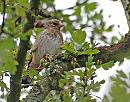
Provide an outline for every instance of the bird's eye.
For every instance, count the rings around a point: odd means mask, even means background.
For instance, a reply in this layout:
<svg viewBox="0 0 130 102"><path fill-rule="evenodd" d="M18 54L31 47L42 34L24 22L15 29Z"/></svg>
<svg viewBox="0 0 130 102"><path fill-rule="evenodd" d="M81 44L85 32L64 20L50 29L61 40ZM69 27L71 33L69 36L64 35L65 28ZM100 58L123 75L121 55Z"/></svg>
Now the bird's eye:
<svg viewBox="0 0 130 102"><path fill-rule="evenodd" d="M58 23L56 22L52 23L55 25L58 25Z"/></svg>

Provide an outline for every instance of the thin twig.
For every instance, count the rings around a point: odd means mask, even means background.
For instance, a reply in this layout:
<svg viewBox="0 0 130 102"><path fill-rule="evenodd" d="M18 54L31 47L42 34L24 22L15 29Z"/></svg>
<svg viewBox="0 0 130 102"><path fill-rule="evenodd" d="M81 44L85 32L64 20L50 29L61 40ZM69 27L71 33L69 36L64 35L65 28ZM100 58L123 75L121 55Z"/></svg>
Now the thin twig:
<svg viewBox="0 0 130 102"><path fill-rule="evenodd" d="M28 88L30 86L38 86L38 84L22 84L21 87L24 88Z"/></svg>
<svg viewBox="0 0 130 102"><path fill-rule="evenodd" d="M1 31L0 35L1 34L4 32L5 20L5 12L6 6L6 2L7 1L3 0L3 15L2 22Z"/></svg>
<svg viewBox="0 0 130 102"><path fill-rule="evenodd" d="M62 10L58 10L58 11L62 11L70 9L74 9L76 7L84 5L89 1L87 0L86 0L82 3L77 2L76 5L68 8L66 8Z"/></svg>

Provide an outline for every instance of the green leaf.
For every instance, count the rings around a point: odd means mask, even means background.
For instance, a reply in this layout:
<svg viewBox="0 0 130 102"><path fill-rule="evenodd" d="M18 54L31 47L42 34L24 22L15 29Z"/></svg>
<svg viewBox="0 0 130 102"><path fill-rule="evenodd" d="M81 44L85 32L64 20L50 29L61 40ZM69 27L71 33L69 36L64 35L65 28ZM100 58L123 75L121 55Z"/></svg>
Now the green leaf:
<svg viewBox="0 0 130 102"><path fill-rule="evenodd" d="M75 14L78 16L80 16L81 8L79 5L75 10Z"/></svg>
<svg viewBox="0 0 130 102"><path fill-rule="evenodd" d="M95 2L91 2L93 3L86 4L85 9L86 14L87 13L96 9L97 3Z"/></svg>
<svg viewBox="0 0 130 102"><path fill-rule="evenodd" d="M117 43L119 40L117 37L118 36L113 36L111 40L111 44Z"/></svg>
<svg viewBox="0 0 130 102"><path fill-rule="evenodd" d="M99 53L99 50L97 49L89 49L86 51L81 51L83 52L78 51L78 55L89 54L90 55Z"/></svg>
<svg viewBox="0 0 130 102"><path fill-rule="evenodd" d="M29 1L27 0L19 0L18 3L19 1L20 5L26 8L30 7L29 6Z"/></svg>
<svg viewBox="0 0 130 102"><path fill-rule="evenodd" d="M101 86L101 84L104 84L105 82L105 80L100 80L102 81L91 84L91 86L89 86L93 89L92 90L97 92L97 90L98 92Z"/></svg>
<svg viewBox="0 0 130 102"><path fill-rule="evenodd" d="M66 25L63 30L65 31L63 32L65 32L69 31L70 33L73 32L72 25L72 21L68 18L71 16L67 15L64 15L63 18L66 23ZM61 17L63 15L58 16Z"/></svg>
<svg viewBox="0 0 130 102"><path fill-rule="evenodd" d="M29 70L29 77L32 78L39 73L35 70L33 69L31 70Z"/></svg>
<svg viewBox="0 0 130 102"><path fill-rule="evenodd" d="M64 87L64 85L60 80L59 82L59 87L62 88Z"/></svg>
<svg viewBox="0 0 130 102"><path fill-rule="evenodd" d="M0 40L0 51L5 50L10 50L14 48L15 46L14 47L14 43L13 39L3 39L5 40Z"/></svg>
<svg viewBox="0 0 130 102"><path fill-rule="evenodd" d="M84 95L79 95L77 98L76 102L86 102L87 100L86 101L85 97L82 96Z"/></svg>
<svg viewBox="0 0 130 102"><path fill-rule="evenodd" d="M90 47L90 43L86 42L81 46L85 49L88 49Z"/></svg>
<svg viewBox="0 0 130 102"><path fill-rule="evenodd" d="M109 61L109 62L102 64L103 69L107 70L113 66L114 65L114 61Z"/></svg>
<svg viewBox="0 0 130 102"><path fill-rule="evenodd" d="M54 0L41 0L51 6L53 4Z"/></svg>
<svg viewBox="0 0 130 102"><path fill-rule="evenodd" d="M69 93L68 91L64 93L63 98L64 102L72 102L72 98Z"/></svg>
<svg viewBox="0 0 130 102"><path fill-rule="evenodd" d="M59 87L63 88L64 86L68 81L68 80L64 78L65 79L61 79L59 82Z"/></svg>
<svg viewBox="0 0 130 102"><path fill-rule="evenodd" d="M20 16L25 16L25 9L18 5L16 7L16 14Z"/></svg>
<svg viewBox="0 0 130 102"><path fill-rule="evenodd" d="M16 70L16 65L18 65L17 61L12 58L12 60L10 55L10 59L6 59L5 66L4 66L10 73L14 75L17 69ZM9 56L8 55L8 57L9 57Z"/></svg>
<svg viewBox="0 0 130 102"><path fill-rule="evenodd" d="M70 52L74 52L74 45L71 41L71 43L65 43L65 44L61 46L64 50L66 50Z"/></svg>
<svg viewBox="0 0 130 102"><path fill-rule="evenodd" d="M14 43L13 39L3 39L5 40L0 40L0 65L2 68L0 71L8 71L12 74L14 74L16 70L16 65L18 64L15 59L15 57L12 52L15 47L14 48L15 43Z"/></svg>
<svg viewBox="0 0 130 102"><path fill-rule="evenodd" d="M7 92L8 88L7 85L2 81L0 81L0 87L7 89L6 90Z"/></svg>
<svg viewBox="0 0 130 102"><path fill-rule="evenodd" d="M96 13L92 16L91 20L101 20L103 18L102 14L103 10L100 10L100 12L94 12Z"/></svg>
<svg viewBox="0 0 130 102"><path fill-rule="evenodd" d="M117 70L118 75L123 78L127 78L127 75L121 70Z"/></svg>
<svg viewBox="0 0 130 102"><path fill-rule="evenodd" d="M88 68L87 73L89 77L91 77L95 70L94 68Z"/></svg>
<svg viewBox="0 0 130 102"><path fill-rule="evenodd" d="M100 84L104 84L105 82L105 80L102 80L98 83Z"/></svg>
<svg viewBox="0 0 130 102"><path fill-rule="evenodd" d="M74 43L74 48L75 52L76 52L82 48L82 45L80 45L76 43Z"/></svg>
<svg viewBox="0 0 130 102"><path fill-rule="evenodd" d="M124 87L118 86L118 84L114 84L111 86L111 90L110 94L112 98L112 102L129 102L130 100L130 96L129 98L130 92L128 95L126 88Z"/></svg>
<svg viewBox="0 0 130 102"><path fill-rule="evenodd" d="M93 62L92 62L94 57L91 55L87 57L89 58L88 59L86 63L86 68L91 68L93 64Z"/></svg>
<svg viewBox="0 0 130 102"><path fill-rule="evenodd" d="M116 75L116 76L111 77L112 84L111 85L111 90L109 92L110 97L112 98L112 102L129 102L130 101L130 97L128 96L130 96L130 92L128 91L130 87L129 82L130 80L127 76L127 75L128 74L124 75L125 73L121 71L118 71Z"/></svg>
<svg viewBox="0 0 130 102"><path fill-rule="evenodd" d="M112 25L108 27L105 31L107 32L111 32L113 29L114 25Z"/></svg>
<svg viewBox="0 0 130 102"><path fill-rule="evenodd" d="M89 49L85 52L88 54L95 54L99 53L99 50L97 49Z"/></svg>
<svg viewBox="0 0 130 102"><path fill-rule="evenodd" d="M73 75L76 75L82 77L80 78L84 77L84 71L79 69L80 70L75 70L73 71Z"/></svg>
<svg viewBox="0 0 130 102"><path fill-rule="evenodd" d="M19 37L24 40L26 40L28 36L32 34L33 33L31 29L30 30L23 34L22 31L19 35Z"/></svg>
<svg viewBox="0 0 130 102"><path fill-rule="evenodd" d="M24 67L23 71L22 76L27 76L29 74L29 70L28 72Z"/></svg>
<svg viewBox="0 0 130 102"><path fill-rule="evenodd" d="M76 31L71 34L72 36L73 41L79 44L82 44L85 40L86 36L86 32L81 30L78 30Z"/></svg>

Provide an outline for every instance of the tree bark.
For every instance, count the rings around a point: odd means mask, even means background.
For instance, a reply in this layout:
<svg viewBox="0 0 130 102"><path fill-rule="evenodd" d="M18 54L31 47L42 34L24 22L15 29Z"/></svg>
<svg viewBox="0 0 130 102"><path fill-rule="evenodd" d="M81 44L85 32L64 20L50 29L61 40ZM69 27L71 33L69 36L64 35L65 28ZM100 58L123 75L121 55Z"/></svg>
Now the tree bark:
<svg viewBox="0 0 130 102"><path fill-rule="evenodd" d="M121 0L124 10L126 16L129 29L130 31L130 0Z"/></svg>
<svg viewBox="0 0 130 102"><path fill-rule="evenodd" d="M77 66L73 67L72 64L71 64L69 59L64 59L62 63L61 63L58 65L62 67L58 69L57 68L57 72L47 77L44 77L38 84L38 85L33 87L27 96L24 100L26 102L42 102L51 90L59 90L58 86L58 82L61 78L60 75L65 71L69 71L75 69L73 68L78 68L79 66ZM111 61L113 60L114 62L119 61L123 61L125 57L128 58L130 58L130 34L126 34L123 40L121 40L123 41L116 44L109 46L104 46L97 48L101 51L98 54L94 55L94 61L98 63L100 61L101 63L105 63L106 62ZM86 62L86 60L88 56L86 55L79 55L81 56L77 56L76 58L81 68L82 67L84 67Z"/></svg>
<svg viewBox="0 0 130 102"><path fill-rule="evenodd" d="M16 67L17 69L16 73L13 75L11 75L10 82L10 92L7 98L7 102L19 102L20 95L21 89L21 84L22 72L25 64L25 60L27 52L27 51L29 48L30 35L29 37L28 35L26 40L20 39L20 43L18 52L16 60L17 60L18 64ZM23 34L27 32L28 30L33 28L33 25L35 20L31 13L30 12L26 12L27 19L28 21L24 26L23 30ZM32 12L34 10L35 13L36 11L37 10L40 3L40 1L38 0L31 0L30 3L31 8Z"/></svg>

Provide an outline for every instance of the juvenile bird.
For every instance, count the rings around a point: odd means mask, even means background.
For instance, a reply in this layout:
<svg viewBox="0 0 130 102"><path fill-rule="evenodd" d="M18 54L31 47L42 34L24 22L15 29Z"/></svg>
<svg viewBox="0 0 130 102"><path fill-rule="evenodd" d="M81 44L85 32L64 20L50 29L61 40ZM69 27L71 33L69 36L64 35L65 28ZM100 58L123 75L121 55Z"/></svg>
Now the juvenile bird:
<svg viewBox="0 0 130 102"><path fill-rule="evenodd" d="M40 64L40 60L46 56L47 55L56 55L61 52L60 49L60 47L63 43L63 37L61 32L61 28L63 25L60 20L54 19L50 20L49 20L45 22L46 21L39 20L34 23L34 27L41 28L39 27L43 27L44 29L44 30L41 34L40 33L36 39L36 42L35 40L34 44L31 49L32 55L32 59L29 64L29 69L33 68L37 69L38 68Z"/></svg>

